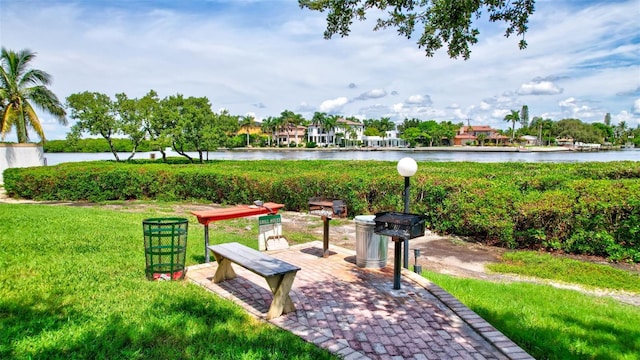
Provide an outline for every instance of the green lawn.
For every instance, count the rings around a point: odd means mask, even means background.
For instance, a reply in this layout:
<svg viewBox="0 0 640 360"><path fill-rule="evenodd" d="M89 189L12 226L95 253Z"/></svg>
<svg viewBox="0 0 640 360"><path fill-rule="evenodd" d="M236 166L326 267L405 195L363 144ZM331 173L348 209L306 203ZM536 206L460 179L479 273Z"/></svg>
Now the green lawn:
<svg viewBox="0 0 640 360"><path fill-rule="evenodd" d="M640 307L622 304L609 298L586 295L576 291L560 289L547 285L524 283L496 283L471 279L462 279L425 271L423 275L449 292L537 359L619 359L638 360L640 352Z"/></svg>
<svg viewBox="0 0 640 360"><path fill-rule="evenodd" d="M144 250L141 221L147 217L169 216L174 214L126 212L87 207L0 204L0 343L0 359L293 359L332 359L332 355L279 328L254 320L241 308L186 282L147 281L144 275ZM201 263L203 257L203 227L190 216L187 264ZM252 240L256 247L255 237L242 237L242 231L216 234L214 241Z"/></svg>
<svg viewBox="0 0 640 360"><path fill-rule="evenodd" d="M255 320L239 307L186 282L147 281L144 275L144 254L142 220L151 217L175 216L173 207L154 203L154 211L138 212L134 209L114 210L99 207L0 204L0 355L0 359L177 359L330 359L335 357L287 332ZM536 358L561 359L637 359L640 352L640 308L551 286L520 283L500 284L427 273L427 277L449 291ZM212 242L239 241L253 247L257 246L255 221L233 220L211 225ZM203 227L191 216L186 216L190 221L187 265L203 262ZM587 282L594 281L595 273L577 265ZM306 234L288 234L302 242L308 240Z"/></svg>

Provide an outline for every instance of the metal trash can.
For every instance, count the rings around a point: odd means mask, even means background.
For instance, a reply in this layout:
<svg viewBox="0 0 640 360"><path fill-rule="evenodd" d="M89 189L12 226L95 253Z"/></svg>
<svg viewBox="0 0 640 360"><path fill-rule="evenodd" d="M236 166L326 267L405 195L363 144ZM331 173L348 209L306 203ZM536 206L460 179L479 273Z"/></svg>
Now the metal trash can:
<svg viewBox="0 0 640 360"><path fill-rule="evenodd" d="M148 280L174 280L184 278L185 272L185 262L187 242L188 224L188 220L184 218L152 218L143 220L143 227L145 254L146 262L145 273Z"/></svg>
<svg viewBox="0 0 640 360"><path fill-rule="evenodd" d="M382 268L386 266L387 260L388 246L389 236L378 235L374 233L375 223L375 215L360 215L355 217L356 239L356 263L359 267L370 268Z"/></svg>

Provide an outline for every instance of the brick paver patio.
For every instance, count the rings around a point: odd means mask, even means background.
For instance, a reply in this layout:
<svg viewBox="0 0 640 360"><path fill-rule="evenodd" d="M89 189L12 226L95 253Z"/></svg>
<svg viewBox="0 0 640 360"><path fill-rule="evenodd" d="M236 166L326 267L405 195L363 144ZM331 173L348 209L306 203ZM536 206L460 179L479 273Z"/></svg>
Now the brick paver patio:
<svg viewBox="0 0 640 360"><path fill-rule="evenodd" d="M496 329L441 288L418 275L403 269L400 290L393 290L393 264L389 263L384 269L364 269L355 265L355 251L332 246L330 257L322 258L322 242L311 242L269 253L273 256L300 267L291 291L291 297L297 310L274 319L270 322L346 359L533 359L528 354ZM266 280L234 264L238 277L218 284L211 282L217 264L213 262L189 267L187 278L214 293L239 304L256 317L265 319L272 297Z"/></svg>

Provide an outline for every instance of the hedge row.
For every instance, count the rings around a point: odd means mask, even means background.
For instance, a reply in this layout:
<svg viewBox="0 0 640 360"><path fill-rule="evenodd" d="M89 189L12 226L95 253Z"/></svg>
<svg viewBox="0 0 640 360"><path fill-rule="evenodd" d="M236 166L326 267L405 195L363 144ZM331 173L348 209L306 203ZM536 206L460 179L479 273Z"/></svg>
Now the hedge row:
<svg viewBox="0 0 640 360"><path fill-rule="evenodd" d="M411 180L411 212L425 214L429 228L440 233L468 236L477 241L513 248L544 249L572 253L604 256L616 261L640 261L640 162L612 162L607 163L546 164L542 163L420 163L418 172ZM225 204L246 204L258 199L283 203L289 211L306 210L308 198L315 196L345 199L351 215L401 210L403 206L403 182L396 171L394 162L363 161L214 161L199 165L182 164L178 161L166 164L145 160L127 163L99 162L63 164L51 167L7 169L4 174L5 187L8 195L37 200L89 201L152 199L175 201L194 200Z"/></svg>

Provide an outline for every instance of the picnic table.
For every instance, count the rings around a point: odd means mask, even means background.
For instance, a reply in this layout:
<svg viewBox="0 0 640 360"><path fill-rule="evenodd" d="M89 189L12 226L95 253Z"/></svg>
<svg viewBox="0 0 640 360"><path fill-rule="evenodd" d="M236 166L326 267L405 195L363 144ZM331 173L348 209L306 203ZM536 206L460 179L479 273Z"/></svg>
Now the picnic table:
<svg viewBox="0 0 640 360"><path fill-rule="evenodd" d="M193 211L190 213L196 216L199 223L205 226L204 232L205 242L205 262L210 263L210 258L208 249L209 245L209 225L211 222L258 215L271 214L277 214L280 209L285 205L271 202L267 202L262 205L238 205L233 207L213 209L209 210Z"/></svg>

